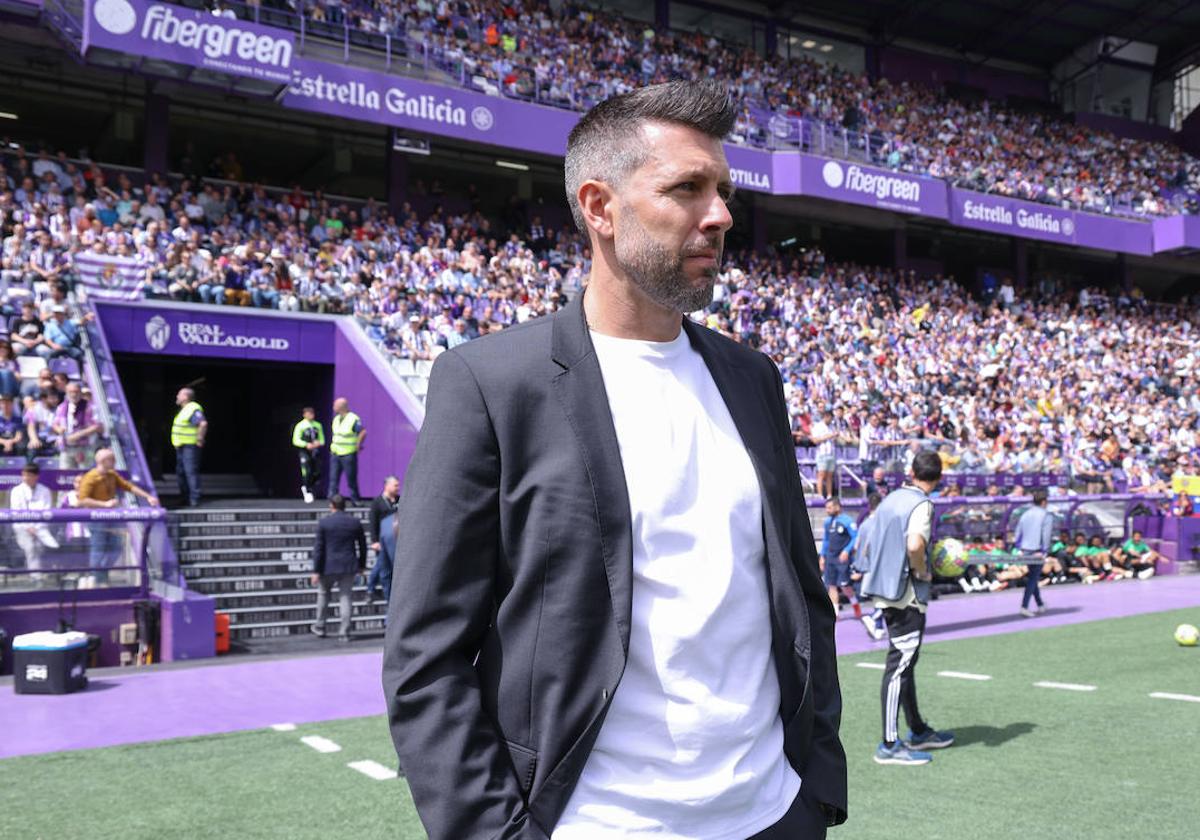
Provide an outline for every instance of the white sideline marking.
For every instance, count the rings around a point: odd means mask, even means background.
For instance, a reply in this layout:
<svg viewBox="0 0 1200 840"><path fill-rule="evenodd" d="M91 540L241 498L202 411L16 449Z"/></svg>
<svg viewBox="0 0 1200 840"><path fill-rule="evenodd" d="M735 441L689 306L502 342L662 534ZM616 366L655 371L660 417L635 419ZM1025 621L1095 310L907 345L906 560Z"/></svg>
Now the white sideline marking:
<svg viewBox="0 0 1200 840"><path fill-rule="evenodd" d="M1050 688L1055 689L1084 692L1088 692L1095 691L1097 687L1093 685L1089 685L1066 683L1047 681L1034 682L1034 687Z"/></svg>
<svg viewBox="0 0 1200 840"><path fill-rule="evenodd" d="M1183 694L1163 692L1154 692L1149 694L1150 698L1173 700L1200 703L1200 696L1196 696Z"/></svg>
<svg viewBox="0 0 1200 840"><path fill-rule="evenodd" d="M293 723L278 723L270 726L271 729L278 732L285 732L294 731L297 726Z"/></svg>
<svg viewBox="0 0 1200 840"><path fill-rule="evenodd" d="M300 738L301 742L321 753L331 753L340 751L341 747L333 741L320 736L311 735Z"/></svg>
<svg viewBox="0 0 1200 840"><path fill-rule="evenodd" d="M397 772L386 767L372 760L361 760L348 763L347 766L375 780L388 780L397 778Z"/></svg>
<svg viewBox="0 0 1200 840"><path fill-rule="evenodd" d="M875 670L885 670L886 666L882 663L866 662L856 663L856 667Z"/></svg>
<svg viewBox="0 0 1200 840"><path fill-rule="evenodd" d="M952 678L975 681L988 681L993 678L989 675L977 674L965 672L951 671L938 671L937 675L943 677Z"/></svg>

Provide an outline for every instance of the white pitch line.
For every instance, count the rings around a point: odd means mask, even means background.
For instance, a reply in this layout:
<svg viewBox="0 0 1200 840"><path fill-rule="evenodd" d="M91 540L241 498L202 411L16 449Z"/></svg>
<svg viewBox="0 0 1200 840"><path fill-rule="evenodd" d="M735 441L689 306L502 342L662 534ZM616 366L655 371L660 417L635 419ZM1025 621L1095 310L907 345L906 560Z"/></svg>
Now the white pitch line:
<svg viewBox="0 0 1200 840"><path fill-rule="evenodd" d="M278 732L287 732L294 731L297 726L293 723L278 723L270 726L271 729Z"/></svg>
<svg viewBox="0 0 1200 840"><path fill-rule="evenodd" d="M856 662L856 667L875 670L885 670L886 664L870 662Z"/></svg>
<svg viewBox="0 0 1200 840"><path fill-rule="evenodd" d="M975 681L988 681L992 679L991 675L978 674L965 672L951 671L938 671L937 675L943 677Z"/></svg>
<svg viewBox="0 0 1200 840"><path fill-rule="evenodd" d="M375 780L388 780L397 778L397 772L386 767L372 760L361 760L348 763L347 766Z"/></svg>
<svg viewBox="0 0 1200 840"><path fill-rule="evenodd" d="M321 736L309 735L301 738L300 741L315 750L322 753L331 753L340 751L341 747L334 742Z"/></svg>
<svg viewBox="0 0 1200 840"><path fill-rule="evenodd" d="M1097 687L1093 685L1076 684L1055 682L1051 681L1041 681L1033 683L1035 687L1047 688L1065 690L1083 692L1088 692L1095 691Z"/></svg>
<svg viewBox="0 0 1200 840"><path fill-rule="evenodd" d="M1150 698L1173 700L1200 703L1200 696L1163 692L1153 692L1149 694Z"/></svg>

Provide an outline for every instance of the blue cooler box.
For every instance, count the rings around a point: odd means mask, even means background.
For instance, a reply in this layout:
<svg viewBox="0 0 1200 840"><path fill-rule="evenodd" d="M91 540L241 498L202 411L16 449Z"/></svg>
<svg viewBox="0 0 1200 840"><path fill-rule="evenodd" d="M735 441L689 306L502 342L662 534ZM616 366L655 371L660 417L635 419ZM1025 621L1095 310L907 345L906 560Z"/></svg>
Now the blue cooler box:
<svg viewBox="0 0 1200 840"><path fill-rule="evenodd" d="M12 647L13 657L14 692L18 694L63 694L81 690L87 687L86 669L88 650L87 634L80 632L56 633L45 631L15 636Z"/></svg>

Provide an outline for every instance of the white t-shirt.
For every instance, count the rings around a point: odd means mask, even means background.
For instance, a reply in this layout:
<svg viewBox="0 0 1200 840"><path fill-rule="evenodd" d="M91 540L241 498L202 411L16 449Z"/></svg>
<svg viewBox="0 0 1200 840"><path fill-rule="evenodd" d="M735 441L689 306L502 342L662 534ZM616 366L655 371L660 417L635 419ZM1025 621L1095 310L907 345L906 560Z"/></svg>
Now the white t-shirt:
<svg viewBox="0 0 1200 840"><path fill-rule="evenodd" d="M674 341L663 343L619 339L592 332L615 426L630 500L633 546L632 618L627 666L581 778L552 836L553 840L653 839L663 840L743 840L781 820L799 791L800 780L784 756L779 687L772 656L760 485L742 440L706 366L682 330Z"/></svg>

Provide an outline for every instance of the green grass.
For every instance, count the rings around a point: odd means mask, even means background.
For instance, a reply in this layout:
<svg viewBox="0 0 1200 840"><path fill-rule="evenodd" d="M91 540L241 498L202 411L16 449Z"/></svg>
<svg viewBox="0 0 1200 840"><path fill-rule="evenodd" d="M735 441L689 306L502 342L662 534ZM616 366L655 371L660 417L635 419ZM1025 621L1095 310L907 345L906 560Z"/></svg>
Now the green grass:
<svg viewBox="0 0 1200 840"><path fill-rule="evenodd" d="M849 757L851 823L830 836L942 840L998 840L1012 838L1184 840L1200 834L1200 809L1195 786L1196 750L1200 740L1200 704L1150 699L1151 690L1200 695L1200 649L1181 649L1170 638L1176 624L1200 617L1192 610L926 645L917 671L923 713L938 727L954 729L960 742L926 767L881 767L870 760L879 735L879 671L856 668L857 661L883 661L881 652L843 657L840 662L845 711L843 738ZM424 836L403 781L372 781L345 764L367 758L391 767L394 759L384 719L375 717L302 725L294 733L252 732L0 760L0 837L27 840L207 838L331 838L415 840ZM321 755L298 741L304 734L319 734L342 745L342 752ZM1034 687L1037 680L1094 684L1099 690L1085 694ZM991 682L971 682L935 676L941 669L991 674Z"/></svg>

